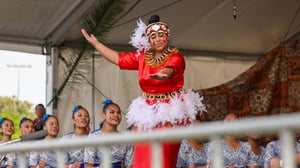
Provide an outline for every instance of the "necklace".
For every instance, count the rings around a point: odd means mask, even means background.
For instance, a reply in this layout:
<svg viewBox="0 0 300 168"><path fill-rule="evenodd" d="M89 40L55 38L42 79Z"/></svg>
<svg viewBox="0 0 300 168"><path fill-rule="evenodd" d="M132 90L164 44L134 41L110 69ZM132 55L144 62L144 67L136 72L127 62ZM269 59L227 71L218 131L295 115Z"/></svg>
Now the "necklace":
<svg viewBox="0 0 300 168"><path fill-rule="evenodd" d="M168 59L172 54L177 53L178 53L178 49L176 48L171 48L169 46L159 58L155 58L155 51L147 50L145 53L145 63L146 65L151 67L154 68L160 67L161 65L165 64Z"/></svg>

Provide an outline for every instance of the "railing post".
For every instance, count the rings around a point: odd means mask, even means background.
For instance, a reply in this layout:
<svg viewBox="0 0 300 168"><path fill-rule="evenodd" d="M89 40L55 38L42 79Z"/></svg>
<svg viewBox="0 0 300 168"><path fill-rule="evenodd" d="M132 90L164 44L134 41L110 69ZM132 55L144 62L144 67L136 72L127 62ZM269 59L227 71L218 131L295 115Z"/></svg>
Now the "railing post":
<svg viewBox="0 0 300 168"><path fill-rule="evenodd" d="M291 130L284 128L285 129L281 129L279 133L281 144L281 150L283 163L283 167L286 168L295 168L295 152L294 152L296 148L296 143L294 134Z"/></svg>
<svg viewBox="0 0 300 168"><path fill-rule="evenodd" d="M56 150L57 164L58 168L65 168L66 167L65 164L65 157L64 152L60 150Z"/></svg>
<svg viewBox="0 0 300 168"><path fill-rule="evenodd" d="M18 164L18 168L22 168L26 167L25 154L26 153L21 152L17 154L18 161L17 166Z"/></svg>
<svg viewBox="0 0 300 168"><path fill-rule="evenodd" d="M160 142L158 141L153 141L152 144L152 168L161 168L162 166L162 149L161 151L162 146Z"/></svg>
<svg viewBox="0 0 300 168"><path fill-rule="evenodd" d="M211 140L212 141L213 149L213 167L216 168L222 168L223 166L223 150L222 139L220 135L215 135L217 136L213 136Z"/></svg>
<svg viewBox="0 0 300 168"><path fill-rule="evenodd" d="M111 168L111 160L110 147L108 146L103 146L102 148L101 146L102 156L103 160L101 161L103 161L102 164L104 168Z"/></svg>

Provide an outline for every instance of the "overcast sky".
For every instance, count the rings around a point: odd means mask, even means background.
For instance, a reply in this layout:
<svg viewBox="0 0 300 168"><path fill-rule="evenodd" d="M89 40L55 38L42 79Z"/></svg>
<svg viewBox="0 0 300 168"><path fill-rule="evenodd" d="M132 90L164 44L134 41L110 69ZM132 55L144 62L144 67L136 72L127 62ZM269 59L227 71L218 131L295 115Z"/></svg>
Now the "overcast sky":
<svg viewBox="0 0 300 168"><path fill-rule="evenodd" d="M30 102L34 104L34 105L40 103L46 104L45 100L46 92L46 58L44 55L40 55L25 53L0 50L0 75L1 79L0 86L0 96L14 96L19 97L20 100L25 100Z"/></svg>

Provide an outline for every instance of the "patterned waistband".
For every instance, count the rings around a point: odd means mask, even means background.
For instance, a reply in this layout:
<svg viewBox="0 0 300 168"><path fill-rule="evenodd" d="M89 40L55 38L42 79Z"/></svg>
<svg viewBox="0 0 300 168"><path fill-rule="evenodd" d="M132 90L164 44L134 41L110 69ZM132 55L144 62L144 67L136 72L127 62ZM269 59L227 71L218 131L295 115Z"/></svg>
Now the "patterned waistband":
<svg viewBox="0 0 300 168"><path fill-rule="evenodd" d="M164 100L169 99L171 97L175 96L179 93L181 93L184 89L182 88L178 90L170 93L161 94L157 94L145 93L144 91L143 96L143 97L150 100L156 100L154 99Z"/></svg>

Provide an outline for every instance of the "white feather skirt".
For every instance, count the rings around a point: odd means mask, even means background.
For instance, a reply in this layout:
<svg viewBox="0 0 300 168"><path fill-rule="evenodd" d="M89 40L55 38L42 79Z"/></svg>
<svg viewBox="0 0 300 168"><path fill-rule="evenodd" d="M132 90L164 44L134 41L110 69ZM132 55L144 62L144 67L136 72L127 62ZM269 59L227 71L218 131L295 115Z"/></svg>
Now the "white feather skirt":
<svg viewBox="0 0 300 168"><path fill-rule="evenodd" d="M147 131L153 129L160 124L163 125L167 122L171 123L175 127L179 123L186 122L190 122L195 119L196 114L199 112L206 111L204 104L202 103L203 97L189 89L190 90L185 90L170 98L168 102L157 100L157 102L151 105L147 104L147 99L141 96L133 100L133 101L129 107L128 111L126 115L128 126L132 125L136 126L139 131Z"/></svg>

